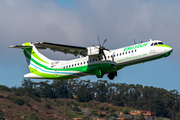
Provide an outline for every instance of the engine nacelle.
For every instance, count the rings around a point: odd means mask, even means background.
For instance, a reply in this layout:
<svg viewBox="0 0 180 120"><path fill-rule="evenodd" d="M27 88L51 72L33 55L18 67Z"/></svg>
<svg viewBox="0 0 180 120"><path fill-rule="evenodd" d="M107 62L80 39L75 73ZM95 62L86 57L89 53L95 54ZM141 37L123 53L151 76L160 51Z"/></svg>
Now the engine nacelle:
<svg viewBox="0 0 180 120"><path fill-rule="evenodd" d="M99 46L93 47L94 46L86 48L88 49L87 54L89 56L94 55L98 55L99 53L99 48L98 50ZM96 47L97 47L97 48L96 49Z"/></svg>

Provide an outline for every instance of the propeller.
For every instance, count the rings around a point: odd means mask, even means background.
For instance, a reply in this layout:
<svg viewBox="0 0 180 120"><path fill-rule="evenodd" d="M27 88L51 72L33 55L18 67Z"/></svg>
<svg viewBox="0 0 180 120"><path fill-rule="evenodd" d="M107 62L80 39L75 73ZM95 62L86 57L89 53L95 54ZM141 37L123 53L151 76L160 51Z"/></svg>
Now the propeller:
<svg viewBox="0 0 180 120"><path fill-rule="evenodd" d="M105 56L104 50L110 51L110 50L105 48L104 45L107 40L106 38L101 46L101 44L99 38L99 36L97 36L97 37L99 44L100 47L99 48L93 45L95 48L99 49L99 54L97 58L96 57L97 61L101 55L103 55L105 59L105 63L107 61L106 58L106 54Z"/></svg>

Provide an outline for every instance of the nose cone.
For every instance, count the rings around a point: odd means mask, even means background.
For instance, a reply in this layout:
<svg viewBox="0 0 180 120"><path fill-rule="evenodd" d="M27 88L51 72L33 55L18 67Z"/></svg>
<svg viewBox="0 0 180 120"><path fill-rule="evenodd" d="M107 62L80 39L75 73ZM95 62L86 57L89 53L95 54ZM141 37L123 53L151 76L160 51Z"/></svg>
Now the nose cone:
<svg viewBox="0 0 180 120"><path fill-rule="evenodd" d="M167 52L164 56L165 57L169 56L173 50L172 47L168 46L169 45L164 45L165 49Z"/></svg>

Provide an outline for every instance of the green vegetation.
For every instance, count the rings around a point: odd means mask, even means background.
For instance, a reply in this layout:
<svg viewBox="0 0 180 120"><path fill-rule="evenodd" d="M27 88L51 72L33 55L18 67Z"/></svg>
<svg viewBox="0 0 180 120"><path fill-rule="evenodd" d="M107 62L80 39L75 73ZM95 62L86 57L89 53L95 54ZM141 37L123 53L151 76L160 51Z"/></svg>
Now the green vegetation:
<svg viewBox="0 0 180 120"><path fill-rule="evenodd" d="M93 115L97 116L98 114L97 115L97 110L93 109L91 111Z"/></svg>
<svg viewBox="0 0 180 120"><path fill-rule="evenodd" d="M105 80L98 80L95 82L90 82L90 80L86 80L70 79L71 80L58 81L54 81L50 84L48 84L48 81L40 82L39 83L28 80L23 80L21 87L15 87L9 88L0 84L0 91L5 91L8 93L14 93L5 95L0 93L0 99L6 99L13 102L14 104L18 104L20 107L23 106L29 107L30 111L35 113L31 116L39 115L41 111L36 108L42 104L43 108L48 108L45 110L53 110L55 106L61 111L68 116L73 117L85 117L91 116L96 117L111 118L116 117L121 110L123 114L128 114L130 110L134 109L135 110L151 110L153 116L158 119L163 118L168 118L172 120L176 120L176 119L180 118L180 96L177 90L168 91L162 88L158 88L150 86L151 87L146 86L130 84L120 83L112 83ZM29 99L32 99L38 103L35 108ZM105 117L100 111L104 111L108 114ZM82 109L88 108L90 112L86 112ZM13 109L13 105L9 105L8 109ZM76 95L76 99L72 100L74 95ZM141 119L142 115L135 119ZM30 117L28 114L28 120Z"/></svg>
<svg viewBox="0 0 180 120"><path fill-rule="evenodd" d="M113 119L110 117L118 117L118 115L114 113L112 113L108 116L108 120L109 118Z"/></svg>
<svg viewBox="0 0 180 120"><path fill-rule="evenodd" d="M4 114L2 110L0 110L0 120L6 120L4 118Z"/></svg>
<svg viewBox="0 0 180 120"><path fill-rule="evenodd" d="M10 90L7 86L1 85L0 86L0 91L6 91L10 92Z"/></svg>
<svg viewBox="0 0 180 120"><path fill-rule="evenodd" d="M125 114L129 114L130 111L129 108L126 108L122 110L122 113Z"/></svg>
<svg viewBox="0 0 180 120"><path fill-rule="evenodd" d="M12 98L12 102L19 105L24 105L25 101L23 100L25 99L19 98L15 96L15 97Z"/></svg>
<svg viewBox="0 0 180 120"><path fill-rule="evenodd" d="M34 113L33 113L29 116L29 120L39 120L38 116Z"/></svg>
<svg viewBox="0 0 180 120"><path fill-rule="evenodd" d="M78 112L82 112L80 111L82 110L77 107L73 107L73 110Z"/></svg>
<svg viewBox="0 0 180 120"><path fill-rule="evenodd" d="M46 103L45 106L45 108L51 109L51 105L48 103Z"/></svg>

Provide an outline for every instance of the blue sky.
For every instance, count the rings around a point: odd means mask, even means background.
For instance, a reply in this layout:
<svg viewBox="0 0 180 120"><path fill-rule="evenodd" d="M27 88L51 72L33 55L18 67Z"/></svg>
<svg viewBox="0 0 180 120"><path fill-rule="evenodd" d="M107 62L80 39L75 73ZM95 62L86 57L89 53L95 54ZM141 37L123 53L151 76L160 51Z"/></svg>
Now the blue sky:
<svg viewBox="0 0 180 120"><path fill-rule="evenodd" d="M21 50L7 48L11 45L20 44L31 41L32 43L43 41L64 44L82 46L87 47L93 44L98 46L97 35L99 35L102 42L106 38L109 40L105 43L106 48L113 49L128 46L134 44L134 37L137 43L143 41L149 41L149 39L159 39L168 45L172 47L174 51L172 53L169 57L141 64L130 66L118 71L118 76L112 82L117 82L131 84L141 84L144 86L151 86L163 88L169 90L176 89L180 91L179 83L180 84L179 76L180 70L180 59L179 52L180 42L179 38L180 24L179 25L180 17L180 5L178 1L156 1L138 0L134 1L128 0L102 0L81 1L65 0L41 0L37 2L36 0L28 1L21 0L17 1L11 0L0 0L0 40L1 44L0 51L0 71L1 77L0 84L11 87L16 86L20 86L23 79L23 76L29 72L25 58ZM72 55L64 55L63 53L55 52L49 50L39 51L50 59L65 60L76 58ZM94 76L87 76L80 79L89 79L93 81L99 80ZM100 80L108 80L106 75ZM44 81L42 80L32 80L35 81Z"/></svg>

